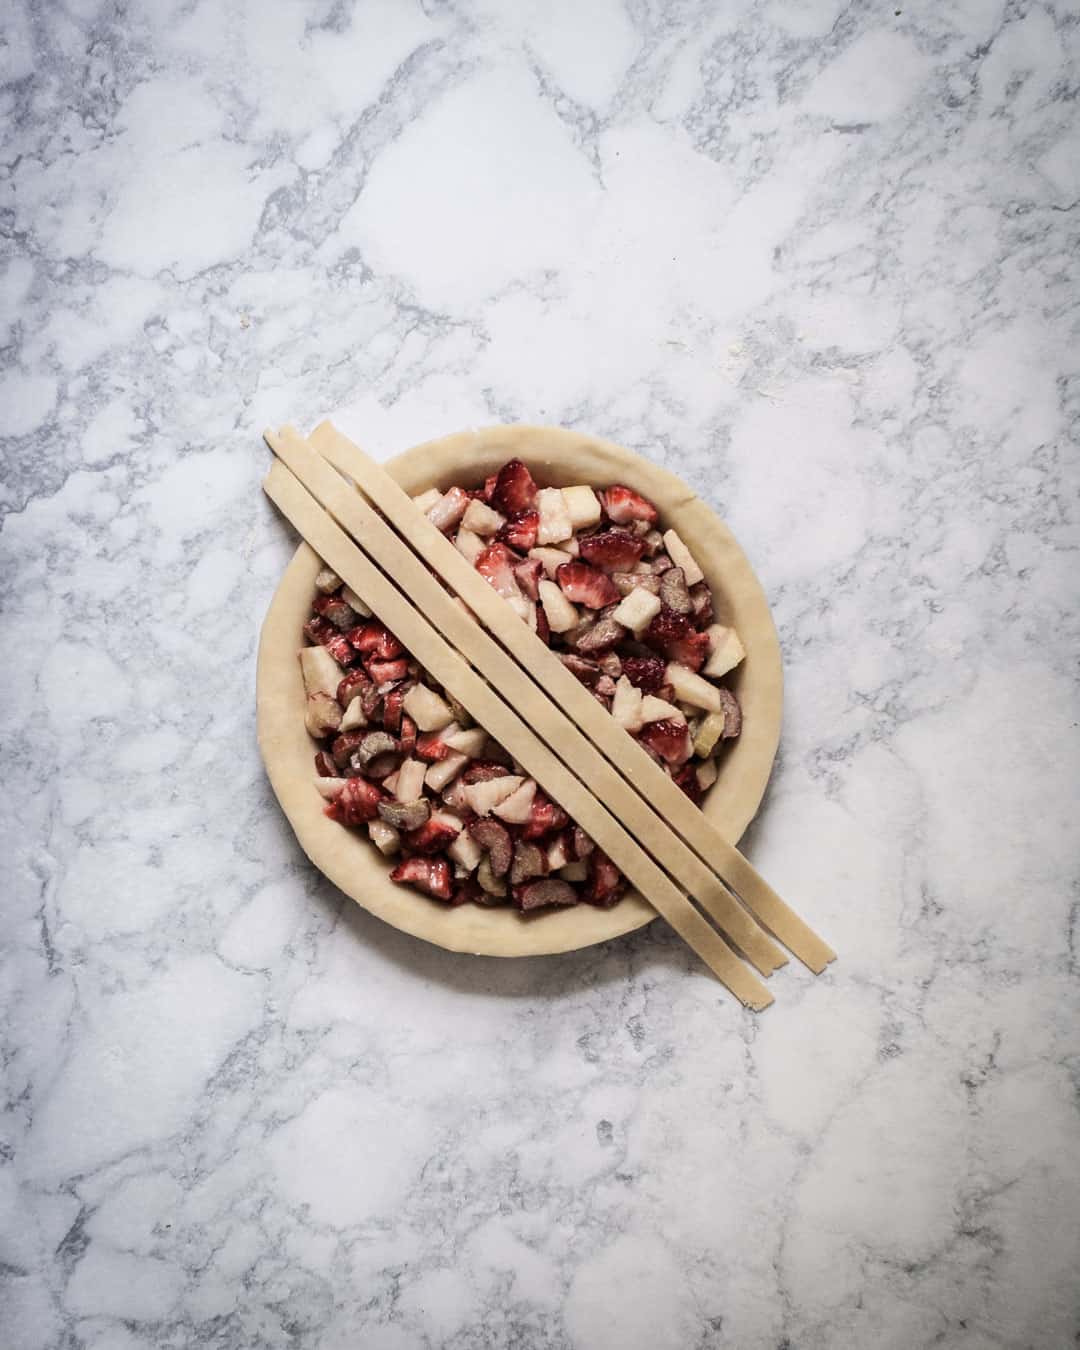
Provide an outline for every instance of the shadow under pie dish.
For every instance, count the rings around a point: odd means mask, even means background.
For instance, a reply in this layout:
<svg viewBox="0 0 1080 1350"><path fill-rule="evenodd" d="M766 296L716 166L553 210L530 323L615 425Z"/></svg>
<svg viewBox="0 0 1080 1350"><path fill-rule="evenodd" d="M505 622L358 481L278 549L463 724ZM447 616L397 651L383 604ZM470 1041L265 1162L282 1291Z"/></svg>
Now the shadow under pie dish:
<svg viewBox="0 0 1080 1350"><path fill-rule="evenodd" d="M768 779L778 740L781 704L781 672L777 640L765 598L744 554L718 518L678 479L639 456L600 439L562 430L536 427L498 427L451 436L413 448L384 466L414 499L431 490L477 490L510 459L521 460L542 490L583 485L602 495L618 484L656 506L659 531L674 530L704 575L719 623L738 631L746 657L725 679L743 708L742 734L726 743L717 762L717 778L701 804L709 821L734 844L756 811ZM273 787L306 853L331 880L359 903L397 927L450 949L495 955L525 955L564 951L616 937L651 920L655 911L631 891L610 910L583 904L526 918L510 907L450 906L389 880L393 864L376 851L364 830L351 830L324 815L325 802L314 787L313 755L320 747L305 730L305 688L297 655L312 613L321 561L303 544L288 568L269 610L260 646L258 680L259 741ZM525 558L536 522L508 521L500 533L515 546L512 557ZM618 503L610 520L584 525L580 538L586 552L596 551L586 542L615 526L618 535L643 527L620 521ZM397 675L392 648L377 673L388 678ZM610 597L586 595L583 600L597 604ZM571 583L596 574L588 568ZM485 547L499 538L490 534L482 541ZM607 575L620 562L608 560Z"/></svg>

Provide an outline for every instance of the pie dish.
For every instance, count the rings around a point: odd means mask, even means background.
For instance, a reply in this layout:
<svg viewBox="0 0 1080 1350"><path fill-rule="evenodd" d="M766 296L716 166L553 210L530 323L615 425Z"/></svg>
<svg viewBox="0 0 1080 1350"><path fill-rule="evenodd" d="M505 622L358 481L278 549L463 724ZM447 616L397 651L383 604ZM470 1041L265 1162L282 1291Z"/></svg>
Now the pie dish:
<svg viewBox="0 0 1080 1350"><path fill-rule="evenodd" d="M779 734L782 684L778 644L765 597L744 554L721 522L681 481L639 456L600 439L553 428L514 426L462 433L418 446L387 463L387 470L409 494L480 483L512 457L523 461L541 485L557 487L588 483L599 491L619 482L652 501L660 511L660 529L674 529L697 560L712 592L717 618L738 631L747 655L730 681L743 708L743 731L719 760L719 774L701 807L712 823L734 843L758 808L769 776ZM312 742L304 728L304 686L297 658L322 562L305 544L299 547L274 598L263 629L258 668L258 724L260 745L274 790L306 853L350 897L397 927L452 950L507 956L566 951L615 937L649 922L655 911L631 891L611 910L582 905L528 919L509 908L449 907L390 881L390 865L363 836L327 819L312 784Z"/></svg>

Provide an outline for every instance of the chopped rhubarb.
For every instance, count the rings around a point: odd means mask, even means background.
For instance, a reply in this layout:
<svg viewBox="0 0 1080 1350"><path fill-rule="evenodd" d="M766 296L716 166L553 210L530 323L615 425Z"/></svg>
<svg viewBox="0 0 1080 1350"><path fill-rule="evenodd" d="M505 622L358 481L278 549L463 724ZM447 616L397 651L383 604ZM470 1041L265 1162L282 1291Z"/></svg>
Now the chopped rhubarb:
<svg viewBox="0 0 1080 1350"><path fill-rule="evenodd" d="M341 666L346 666L356 658L356 652L346 637L324 618L314 617L304 625L304 633L312 642L325 648Z"/></svg>
<svg viewBox="0 0 1080 1350"><path fill-rule="evenodd" d="M548 907L567 907L578 903L578 891L568 882L561 879L548 878L527 883L512 890L515 902L522 912L529 912Z"/></svg>
<svg viewBox="0 0 1080 1350"><path fill-rule="evenodd" d="M312 606L315 613L329 621L338 630L343 631L353 628L356 624L358 616L355 610L338 595L321 595L316 598Z"/></svg>

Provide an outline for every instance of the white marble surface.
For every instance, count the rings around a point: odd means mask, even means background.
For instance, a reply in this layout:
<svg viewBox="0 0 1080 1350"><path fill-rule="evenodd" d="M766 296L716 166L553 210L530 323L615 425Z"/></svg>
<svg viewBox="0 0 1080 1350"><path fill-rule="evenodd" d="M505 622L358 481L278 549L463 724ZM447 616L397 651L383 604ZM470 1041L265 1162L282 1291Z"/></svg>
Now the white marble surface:
<svg viewBox="0 0 1080 1350"><path fill-rule="evenodd" d="M5 1350L522 1348L641 1350L1068 1347L1080 1340L1080 902L1077 889L1077 497L1080 17L1075 5L971 0L843 6L831 0L349 1L8 4L0 21L3 410L3 884L0 1340ZM790 682L783 750L765 812L746 843L755 861L842 950L828 976L782 971L767 1015L743 1014L660 927L608 948L526 964L462 959L416 944L346 904L307 867L268 794L254 745L252 690L256 630L291 544L260 492L263 424L330 413L380 454L468 424L519 419L575 425L622 441L675 468L712 499L748 548L774 601Z"/></svg>

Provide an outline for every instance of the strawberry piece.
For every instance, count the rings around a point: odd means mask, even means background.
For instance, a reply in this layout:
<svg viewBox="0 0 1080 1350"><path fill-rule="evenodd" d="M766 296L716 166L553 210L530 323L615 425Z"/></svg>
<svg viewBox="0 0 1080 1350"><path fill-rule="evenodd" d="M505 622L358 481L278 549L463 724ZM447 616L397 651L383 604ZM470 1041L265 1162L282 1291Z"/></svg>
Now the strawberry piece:
<svg viewBox="0 0 1080 1350"><path fill-rule="evenodd" d="M694 630L689 618L665 607L658 613L645 630L642 639L646 644L656 647L665 647L670 643L689 636Z"/></svg>
<svg viewBox="0 0 1080 1350"><path fill-rule="evenodd" d="M401 643L378 620L371 620L349 631L347 636L352 645L359 651L365 654L372 654L381 660L392 660L401 656L405 649Z"/></svg>
<svg viewBox="0 0 1080 1350"><path fill-rule="evenodd" d="M514 564L520 561L502 542L494 542L486 547L478 556L474 565L476 569L499 594L508 597L520 595L514 571Z"/></svg>
<svg viewBox="0 0 1080 1350"><path fill-rule="evenodd" d="M460 781L466 785L485 781L510 774L510 768L491 760L482 760L478 759L471 762L460 776Z"/></svg>
<svg viewBox="0 0 1080 1350"><path fill-rule="evenodd" d="M666 644L665 650L671 660L683 665L696 672L700 670L708 656L710 648L709 636L703 632L692 632L688 636Z"/></svg>
<svg viewBox="0 0 1080 1350"><path fill-rule="evenodd" d="M314 757L314 762L316 774L321 777L340 777L338 769L331 755L324 751L320 751Z"/></svg>
<svg viewBox="0 0 1080 1350"><path fill-rule="evenodd" d="M625 485L617 484L600 493L600 500L606 515L612 521L618 524L625 524L635 520L647 521L650 525L657 520L658 514L656 507L649 501Z"/></svg>
<svg viewBox="0 0 1080 1350"><path fill-rule="evenodd" d="M571 834L571 843L573 855L576 859L583 859L589 856L595 848L594 842L580 826L575 823L572 827Z"/></svg>
<svg viewBox="0 0 1080 1350"><path fill-rule="evenodd" d="M520 459L513 459L504 464L499 471L493 491L491 503L506 516L513 517L536 506L537 486L528 469Z"/></svg>
<svg viewBox="0 0 1080 1350"><path fill-rule="evenodd" d="M450 904L455 907L468 903L482 903L481 898L482 893L481 889L472 875L456 883L451 897Z"/></svg>
<svg viewBox="0 0 1080 1350"><path fill-rule="evenodd" d="M376 818L378 802L385 797L381 788L361 776L348 778L339 795L331 805L335 810L334 818L347 825L356 826Z"/></svg>
<svg viewBox="0 0 1080 1350"><path fill-rule="evenodd" d="M408 715L403 715L401 719L401 726L399 739L400 749L403 756L407 757L411 756L415 748L417 739L417 725Z"/></svg>
<svg viewBox="0 0 1080 1350"><path fill-rule="evenodd" d="M370 657L365 662L367 671L376 685L382 685L387 683L404 679L408 674L408 661L403 658L395 660L382 660Z"/></svg>
<svg viewBox="0 0 1080 1350"><path fill-rule="evenodd" d="M528 510L519 513L506 522L496 534L496 540L501 542L518 551L524 553L536 546L537 533L539 522L539 513L535 510Z"/></svg>
<svg viewBox="0 0 1080 1350"><path fill-rule="evenodd" d="M554 830L563 829L569 822L569 815L537 788L530 811L530 816L520 836L525 840L535 840Z"/></svg>
<svg viewBox="0 0 1080 1350"><path fill-rule="evenodd" d="M551 633L549 621L542 605L538 605L536 609L537 635L541 641L550 646Z"/></svg>
<svg viewBox="0 0 1080 1350"><path fill-rule="evenodd" d="M458 830L436 815L432 815L423 825L402 835L402 842L405 847L413 852L430 855L443 852L456 836Z"/></svg>
<svg viewBox="0 0 1080 1350"><path fill-rule="evenodd" d="M349 641L324 618L316 617L305 623L303 630L306 636L315 644L325 647L340 665L347 666L356 658L356 653Z"/></svg>
<svg viewBox="0 0 1080 1350"><path fill-rule="evenodd" d="M608 576L585 563L569 562L558 566L556 570L556 580L567 599L593 609L600 609L621 599L618 591Z"/></svg>
<svg viewBox="0 0 1080 1350"><path fill-rule="evenodd" d="M354 669L349 671L339 683L336 694L337 700L343 708L347 709L353 698L363 693L365 688L373 688L372 682L366 673L360 669Z"/></svg>
<svg viewBox="0 0 1080 1350"><path fill-rule="evenodd" d="M644 549L644 541L621 529L610 529L590 536L582 536L579 541L581 557L590 564L606 571L629 571L641 556Z"/></svg>
<svg viewBox="0 0 1080 1350"><path fill-rule="evenodd" d="M658 657L622 657L622 673L638 688L644 693L656 694L664 683L666 664Z"/></svg>
<svg viewBox="0 0 1080 1350"><path fill-rule="evenodd" d="M687 725L671 717L645 724L637 738L662 758L664 762L670 765L683 765L690 757L692 749Z"/></svg>
<svg viewBox="0 0 1080 1350"><path fill-rule="evenodd" d="M487 476L485 480L483 487L478 494L485 503L490 505L494 494L498 478L498 473Z"/></svg>
<svg viewBox="0 0 1080 1350"><path fill-rule="evenodd" d="M543 564L537 559L527 559L514 566L514 574L519 586L529 599L535 601L539 600L539 582L543 575Z"/></svg>
<svg viewBox="0 0 1080 1350"><path fill-rule="evenodd" d="M438 859L419 856L413 856L402 861L390 874L390 880L411 884L432 897L446 901L451 900L451 876L449 864L445 859Z"/></svg>
<svg viewBox="0 0 1080 1350"><path fill-rule="evenodd" d="M416 741L414 754L419 758L429 763L434 763L445 759L450 752L449 748L442 739L442 730L423 733L419 735Z"/></svg>
<svg viewBox="0 0 1080 1350"><path fill-rule="evenodd" d="M674 780L695 805L700 805L704 794L698 779L695 765L691 762L687 762L677 773L672 775Z"/></svg>
<svg viewBox="0 0 1080 1350"><path fill-rule="evenodd" d="M344 631L354 627L359 617L356 611L336 593L330 595L320 594L313 600L312 607L317 615L326 619L338 629Z"/></svg>
<svg viewBox="0 0 1080 1350"><path fill-rule="evenodd" d="M382 716L383 727L387 731L397 735L401 729L404 699L409 690L414 686L415 681L403 681L388 692L384 698Z"/></svg>
<svg viewBox="0 0 1080 1350"><path fill-rule="evenodd" d="M594 849L589 862L589 875L580 897L587 902L601 908L610 908L618 901L625 887L625 880L613 862L599 849Z"/></svg>

